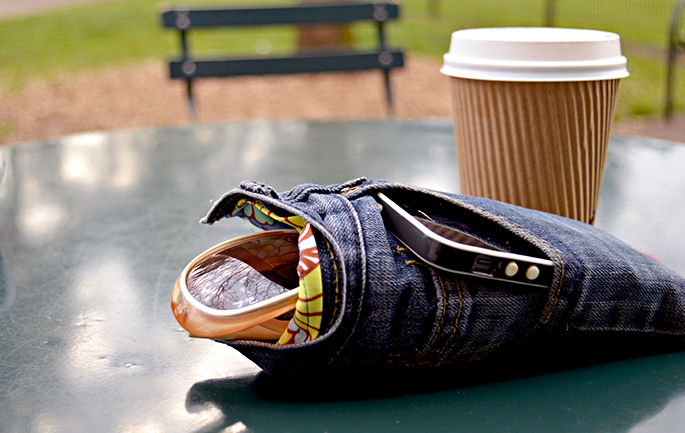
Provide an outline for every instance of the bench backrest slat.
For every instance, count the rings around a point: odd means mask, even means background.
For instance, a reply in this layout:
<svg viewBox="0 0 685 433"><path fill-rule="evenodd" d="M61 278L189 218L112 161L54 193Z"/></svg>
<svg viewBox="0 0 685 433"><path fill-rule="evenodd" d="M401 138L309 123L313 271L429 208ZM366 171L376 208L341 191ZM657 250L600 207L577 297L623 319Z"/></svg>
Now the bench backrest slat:
<svg viewBox="0 0 685 433"><path fill-rule="evenodd" d="M195 105L192 88L193 81L198 78L243 75L257 75L303 73L376 69L381 70L384 77L389 114L392 112L392 94L390 86L389 70L403 66L403 51L386 47L384 32L384 22L399 18L399 5L393 0L383 0L364 3L328 3L315 5L307 4L268 7L190 8L168 8L160 12L163 26L178 31L181 41L182 57L169 63L171 78L185 79L189 111L195 117ZM331 48L281 57L263 56L247 58L199 59L189 53L188 44L189 30L197 28L214 28L246 26L295 25L343 23L352 23L361 21L374 22L378 29L379 46L374 50L366 52L346 47L347 53Z"/></svg>
<svg viewBox="0 0 685 433"><path fill-rule="evenodd" d="M170 61L170 72L171 78L188 78L189 74L184 71L184 67L192 66L192 78L241 76L249 75L291 74L310 72L324 72L380 69L381 65L378 53L373 52L365 53L353 53L333 53L322 55L302 55L287 57L199 60L190 62L184 61ZM403 67L403 59L402 52L398 50L391 50L384 53L387 58L386 62L394 67Z"/></svg>
<svg viewBox="0 0 685 433"><path fill-rule="evenodd" d="M397 4L389 3L369 4L343 4L311 5L298 5L282 7L218 8L189 8L167 9L161 12L163 27L185 30L192 28L200 28L238 26L252 26L321 23L335 23L361 21L375 21L380 22L390 19L397 19L399 15L399 9Z"/></svg>

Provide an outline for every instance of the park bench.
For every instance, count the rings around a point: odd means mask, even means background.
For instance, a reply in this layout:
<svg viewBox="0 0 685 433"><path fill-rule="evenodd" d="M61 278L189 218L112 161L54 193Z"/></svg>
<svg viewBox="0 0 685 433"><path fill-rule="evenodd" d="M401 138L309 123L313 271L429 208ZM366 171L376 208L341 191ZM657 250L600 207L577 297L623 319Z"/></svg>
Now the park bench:
<svg viewBox="0 0 685 433"><path fill-rule="evenodd" d="M191 116L196 116L196 108L192 89L193 81L198 78L277 74L288 74L379 69L384 75L388 113L392 112L393 101L390 83L390 69L403 67L404 58L401 50L387 48L384 27L385 22L399 18L399 6L391 1L386 2L354 3L299 4L290 6L230 8L168 8L161 11L163 26L178 30L181 42L181 57L169 62L170 78L186 80L188 106ZM192 29L283 25L344 24L361 21L376 22L378 29L378 47L371 50L358 50L351 46L306 51L301 50L289 55L244 57L198 58L191 55L188 46L188 34Z"/></svg>

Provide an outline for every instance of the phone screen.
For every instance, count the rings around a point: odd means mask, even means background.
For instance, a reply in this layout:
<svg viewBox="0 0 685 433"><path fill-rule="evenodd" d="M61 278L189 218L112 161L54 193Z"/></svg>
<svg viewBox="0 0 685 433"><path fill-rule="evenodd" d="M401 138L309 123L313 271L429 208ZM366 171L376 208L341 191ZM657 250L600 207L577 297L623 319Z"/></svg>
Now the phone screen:
<svg viewBox="0 0 685 433"><path fill-rule="evenodd" d="M415 218L430 230L440 236L463 245L475 246L476 247L488 249L495 251L502 251L475 238L465 233L419 216L414 216Z"/></svg>

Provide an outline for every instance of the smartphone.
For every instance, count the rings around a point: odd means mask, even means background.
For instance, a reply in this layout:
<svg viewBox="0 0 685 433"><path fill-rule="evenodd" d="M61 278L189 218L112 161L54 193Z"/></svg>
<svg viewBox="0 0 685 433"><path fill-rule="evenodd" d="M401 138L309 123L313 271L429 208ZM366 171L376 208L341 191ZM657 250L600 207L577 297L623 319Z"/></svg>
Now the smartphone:
<svg viewBox="0 0 685 433"><path fill-rule="evenodd" d="M401 206L390 199L384 193L377 193L377 198L386 227L400 242L421 260L434 267L448 272L528 286L550 288L554 274L554 265L552 261L537 257L504 251L487 244L472 236L433 220L419 209Z"/></svg>

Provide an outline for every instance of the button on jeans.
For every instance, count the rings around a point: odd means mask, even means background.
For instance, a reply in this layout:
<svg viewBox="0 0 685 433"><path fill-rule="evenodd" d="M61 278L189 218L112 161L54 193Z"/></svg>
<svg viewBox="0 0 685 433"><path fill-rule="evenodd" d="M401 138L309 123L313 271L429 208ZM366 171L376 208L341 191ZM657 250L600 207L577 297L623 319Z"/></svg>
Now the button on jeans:
<svg viewBox="0 0 685 433"><path fill-rule="evenodd" d="M270 373L372 366L441 366L460 361L476 361L535 337L585 333L645 334L671 335L680 340L685 333L685 280L656 261L593 226L562 217L486 199L426 190L393 182L360 178L344 184L324 186L304 183L283 194L258 182L244 182L217 201L202 222L213 223L227 216L242 197L258 201L278 215L298 215L311 224L315 232L326 299L322 335L310 342L285 346L255 341L225 341ZM554 264L554 277L550 288L529 287L446 272L430 267L400 245L384 225L374 193L382 192L396 202L422 208L430 218L467 233L502 250L551 260Z"/></svg>

